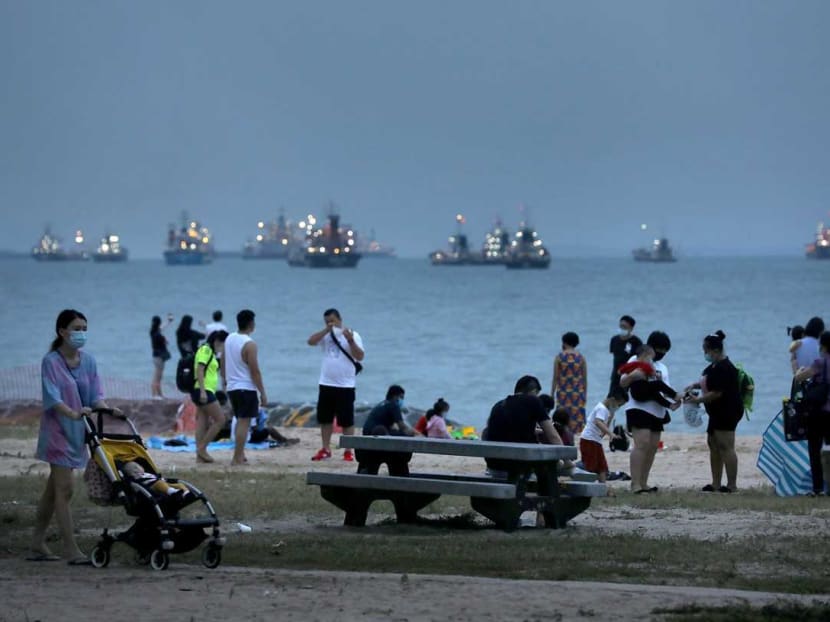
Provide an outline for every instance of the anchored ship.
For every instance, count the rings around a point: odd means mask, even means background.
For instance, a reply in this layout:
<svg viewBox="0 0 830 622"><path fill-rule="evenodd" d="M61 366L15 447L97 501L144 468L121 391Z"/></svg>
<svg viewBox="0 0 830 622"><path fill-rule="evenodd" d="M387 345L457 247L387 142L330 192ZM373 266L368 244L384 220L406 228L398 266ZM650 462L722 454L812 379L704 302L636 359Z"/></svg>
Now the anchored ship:
<svg viewBox="0 0 830 622"><path fill-rule="evenodd" d="M329 213L328 221L323 227L314 229L318 221L312 214L304 221L299 223L301 229L305 230L305 242L291 250L288 259L289 265L297 267L324 268L355 268L362 256L358 248L354 230L347 226L340 226L340 216L331 205Z"/></svg>
<svg viewBox="0 0 830 622"><path fill-rule="evenodd" d="M634 260L641 262L666 263L676 262L676 258L667 238L666 237L655 239L650 248L645 248L635 249L632 253Z"/></svg>
<svg viewBox="0 0 830 622"><path fill-rule="evenodd" d="M107 233L101 240L95 252L92 257L94 262L124 262L128 260L128 250L120 244L120 236L112 233Z"/></svg>
<svg viewBox="0 0 830 622"><path fill-rule="evenodd" d="M243 259L286 259L296 243L293 236L290 222L285 217L282 212L276 221L266 222L261 221L257 223L257 233L254 239L249 241L245 246L242 253Z"/></svg>
<svg viewBox="0 0 830 622"><path fill-rule="evenodd" d="M31 249L32 257L38 261L85 261L90 259L90 255L85 245L85 240L82 230L77 230L74 237L72 246L64 247L61 240L52 234L49 227L46 227L44 233L41 237L36 246Z"/></svg>
<svg viewBox="0 0 830 622"><path fill-rule="evenodd" d="M534 229L523 222L511 243L504 263L508 269L547 269L551 262L551 255Z"/></svg>
<svg viewBox="0 0 830 622"><path fill-rule="evenodd" d="M818 225L814 242L807 245L806 250L806 257L812 259L830 259L830 227L825 226L821 221Z"/></svg>
<svg viewBox="0 0 830 622"><path fill-rule="evenodd" d="M195 220L190 220L185 212L182 216L182 225L177 229L172 223L168 230L167 248L164 252L165 261L169 265L197 265L211 263L214 254L211 234L208 229Z"/></svg>
<svg viewBox="0 0 830 622"><path fill-rule="evenodd" d="M377 242L374 229L370 230L370 236L367 244L361 248L361 251L363 258L378 258L389 259L396 258L396 253L394 247Z"/></svg>
<svg viewBox="0 0 830 622"><path fill-rule="evenodd" d="M448 249L435 251L429 254L429 258L432 265L445 266L484 265L483 253L471 251L467 236L463 231L463 226L466 222L465 217L461 214L456 215L457 230L455 234L451 235L448 239Z"/></svg>

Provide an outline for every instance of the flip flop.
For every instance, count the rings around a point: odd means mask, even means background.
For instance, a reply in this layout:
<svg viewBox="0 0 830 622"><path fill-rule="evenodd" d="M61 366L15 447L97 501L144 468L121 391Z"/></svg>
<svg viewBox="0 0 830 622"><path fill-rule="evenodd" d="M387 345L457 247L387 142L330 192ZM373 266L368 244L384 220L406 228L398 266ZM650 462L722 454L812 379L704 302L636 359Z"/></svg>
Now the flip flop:
<svg viewBox="0 0 830 622"><path fill-rule="evenodd" d="M723 493L732 493L733 491L729 488L726 486L721 486L718 490L718 492Z"/></svg>
<svg viewBox="0 0 830 622"><path fill-rule="evenodd" d="M708 484L701 488L701 490L704 492L714 492L715 490L715 488L710 484Z"/></svg>
<svg viewBox="0 0 830 622"><path fill-rule="evenodd" d="M61 561L61 559L58 555L43 553L35 553L25 558L26 561L39 562L46 562Z"/></svg>
<svg viewBox="0 0 830 622"><path fill-rule="evenodd" d="M70 566L91 566L92 564L91 559L84 557L76 558L68 561L67 564Z"/></svg>

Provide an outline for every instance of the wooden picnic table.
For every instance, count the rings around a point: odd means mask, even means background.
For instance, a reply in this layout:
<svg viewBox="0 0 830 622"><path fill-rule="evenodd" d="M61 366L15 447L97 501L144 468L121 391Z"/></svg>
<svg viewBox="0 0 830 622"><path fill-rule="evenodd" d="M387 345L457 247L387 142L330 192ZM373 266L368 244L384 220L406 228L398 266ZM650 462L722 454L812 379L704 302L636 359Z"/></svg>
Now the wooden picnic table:
<svg viewBox="0 0 830 622"><path fill-rule="evenodd" d="M561 460L576 460L577 448L570 446L392 436L341 436L340 447L357 450L407 454L421 453L509 461L508 469L498 474L454 474L410 473L408 477L376 475L359 473L352 474L308 472L307 483L320 486L323 497L346 512L345 525L364 526L370 504L376 499L387 499L393 502L399 523L416 521L418 511L444 494L469 496L472 508L506 530L517 528L521 512L535 509L543 514L546 526L553 528L563 527L568 520L585 510L590 504L591 496L605 496L605 485L585 482L559 482Z"/></svg>

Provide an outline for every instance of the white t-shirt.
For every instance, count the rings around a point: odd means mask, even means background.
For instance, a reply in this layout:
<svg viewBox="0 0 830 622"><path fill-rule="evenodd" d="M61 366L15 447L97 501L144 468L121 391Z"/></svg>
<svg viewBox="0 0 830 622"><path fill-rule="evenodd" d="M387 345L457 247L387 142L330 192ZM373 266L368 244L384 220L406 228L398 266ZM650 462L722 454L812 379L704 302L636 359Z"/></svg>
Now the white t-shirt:
<svg viewBox="0 0 830 622"><path fill-rule="evenodd" d="M624 408L626 412L631 409L638 409L649 413L657 418L662 420L667 412L666 408L654 401L642 402L635 400L629 395L629 401L625 404ZM655 370L664 383L671 386L668 369L665 364L660 361L653 361L652 364ZM632 356L628 362L636 361L637 357Z"/></svg>
<svg viewBox="0 0 830 622"><path fill-rule="evenodd" d="M223 359L223 363L225 367L226 387L228 391L235 390L246 390L257 391L256 387L253 383L249 367L242 359L242 350L245 345L253 339L248 335L235 332L228 336L225 342L225 353Z"/></svg>
<svg viewBox="0 0 830 622"><path fill-rule="evenodd" d="M343 353L332 340L331 333L327 333L319 344L323 352L323 359L319 384L325 386L343 388L354 388L356 383L356 374L354 365ZM340 328L333 328L339 342L347 352L351 353L349 345ZM359 333L353 330L353 337L357 346L363 349L363 343Z"/></svg>
<svg viewBox="0 0 830 622"><path fill-rule="evenodd" d="M608 408L600 401L594 408L588 416L580 439L601 443L602 441L603 433L596 424L597 421L601 421L607 425L610 422L611 414Z"/></svg>
<svg viewBox="0 0 830 622"><path fill-rule="evenodd" d="M228 332L227 326L220 322L211 322L206 325L205 330L205 334L208 338L212 333L221 330Z"/></svg>

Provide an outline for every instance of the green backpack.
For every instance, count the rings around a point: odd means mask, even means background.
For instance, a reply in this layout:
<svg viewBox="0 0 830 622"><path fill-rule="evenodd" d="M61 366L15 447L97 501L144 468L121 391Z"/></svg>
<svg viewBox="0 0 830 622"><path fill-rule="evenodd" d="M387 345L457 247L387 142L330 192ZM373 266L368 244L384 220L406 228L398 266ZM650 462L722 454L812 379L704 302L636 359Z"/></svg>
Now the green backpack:
<svg viewBox="0 0 830 622"><path fill-rule="evenodd" d="M755 385L754 380L750 375L739 362L736 366L738 373L738 377L739 393L747 420L749 420L749 414L753 409L753 404Z"/></svg>

